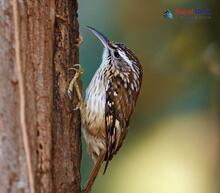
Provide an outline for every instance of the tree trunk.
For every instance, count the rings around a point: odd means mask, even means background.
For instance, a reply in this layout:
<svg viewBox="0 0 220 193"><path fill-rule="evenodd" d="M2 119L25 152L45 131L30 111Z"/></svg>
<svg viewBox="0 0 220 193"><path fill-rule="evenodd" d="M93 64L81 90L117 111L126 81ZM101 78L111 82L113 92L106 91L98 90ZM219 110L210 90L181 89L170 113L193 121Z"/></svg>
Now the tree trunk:
<svg viewBox="0 0 220 193"><path fill-rule="evenodd" d="M32 193L48 193L52 192L67 193L80 193L80 161L81 155L80 132L80 115L78 111L73 111L72 104L77 102L76 95L71 102L66 95L66 90L69 82L75 71L67 70L78 62L78 50L77 43L78 35L77 4L76 0L56 0L55 2L50 0L39 1L31 0L0 0L0 85L1 92L0 99L0 193L10 192L15 193L23 192Z"/></svg>
<svg viewBox="0 0 220 193"><path fill-rule="evenodd" d="M53 57L54 65L53 70L54 78L53 85L54 83L53 98L54 103L53 116L53 126L52 139L53 143L52 152L52 164L53 168L52 172L53 176L53 188L59 193L80 192L80 174L79 170L80 166L80 155L81 151L80 140L80 115L79 111L74 111L72 103L68 100L67 91L68 84L70 81L70 77L73 77L74 71L69 69L78 63L78 44L77 39L79 35L78 33L77 10L77 6L76 2L69 0L65 1L56 1L55 37L54 58ZM74 97L73 103L77 103L76 94Z"/></svg>

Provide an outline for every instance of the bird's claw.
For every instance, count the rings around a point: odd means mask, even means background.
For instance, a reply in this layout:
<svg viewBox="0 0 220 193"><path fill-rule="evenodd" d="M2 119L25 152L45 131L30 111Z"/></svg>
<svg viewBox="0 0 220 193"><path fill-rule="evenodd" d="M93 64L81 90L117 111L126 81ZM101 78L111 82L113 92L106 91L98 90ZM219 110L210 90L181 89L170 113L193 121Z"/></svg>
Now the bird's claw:
<svg viewBox="0 0 220 193"><path fill-rule="evenodd" d="M75 64L74 66L69 68L69 70L73 70L75 71L75 75L74 76L70 82L67 92L67 93L70 99L71 97L72 99L73 92L73 88L75 83L76 84L78 78L80 78L84 72L83 69L80 64Z"/></svg>
<svg viewBox="0 0 220 193"><path fill-rule="evenodd" d="M73 108L73 111L81 110L85 108L85 106L84 102L80 102L75 106L77 107Z"/></svg>
<svg viewBox="0 0 220 193"><path fill-rule="evenodd" d="M73 111L76 111L80 109L81 108L77 105L74 109L73 107Z"/></svg>
<svg viewBox="0 0 220 193"><path fill-rule="evenodd" d="M76 74L78 74L79 77L83 75L84 71L81 65L79 64L75 64L74 66L69 68L69 70L74 70Z"/></svg>
<svg viewBox="0 0 220 193"><path fill-rule="evenodd" d="M76 93L76 97L77 96L79 101L78 102L78 103L74 109L72 110L75 111L80 110L81 116L82 118L85 111L85 106L84 101L82 96L81 91L78 84L78 80L81 76L83 73L83 69L80 64L76 64L71 68L69 69L74 70L75 70L75 74L71 81L70 81L68 89L67 88L67 93L70 99L72 98L73 94L73 88Z"/></svg>

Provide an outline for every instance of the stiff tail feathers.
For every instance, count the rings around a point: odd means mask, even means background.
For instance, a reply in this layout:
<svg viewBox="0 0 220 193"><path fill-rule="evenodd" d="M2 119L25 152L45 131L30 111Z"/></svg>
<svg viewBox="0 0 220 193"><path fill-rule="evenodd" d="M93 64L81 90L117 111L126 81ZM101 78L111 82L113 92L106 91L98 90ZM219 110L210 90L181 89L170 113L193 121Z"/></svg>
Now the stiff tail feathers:
<svg viewBox="0 0 220 193"><path fill-rule="evenodd" d="M106 152L102 152L99 156L95 165L86 184L84 188L81 193L89 193L91 191L92 185L93 185L98 174L102 164L105 158L105 156Z"/></svg>

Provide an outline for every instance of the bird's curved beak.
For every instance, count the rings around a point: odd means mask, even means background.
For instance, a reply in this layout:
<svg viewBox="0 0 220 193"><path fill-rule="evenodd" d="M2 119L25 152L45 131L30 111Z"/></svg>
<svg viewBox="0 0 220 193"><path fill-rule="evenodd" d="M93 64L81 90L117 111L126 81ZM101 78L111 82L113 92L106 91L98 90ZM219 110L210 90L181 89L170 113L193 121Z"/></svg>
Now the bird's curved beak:
<svg viewBox="0 0 220 193"><path fill-rule="evenodd" d="M105 47L109 49L110 49L112 44L111 43L105 35L104 35L100 32L93 28L94 27L87 26L87 29L93 33L102 43L104 46Z"/></svg>

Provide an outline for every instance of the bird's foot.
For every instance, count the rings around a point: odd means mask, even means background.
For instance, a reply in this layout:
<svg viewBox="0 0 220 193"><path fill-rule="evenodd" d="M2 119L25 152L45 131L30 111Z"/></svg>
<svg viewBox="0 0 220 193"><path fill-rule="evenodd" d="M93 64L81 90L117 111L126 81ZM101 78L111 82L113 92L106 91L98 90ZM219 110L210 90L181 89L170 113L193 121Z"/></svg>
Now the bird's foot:
<svg viewBox="0 0 220 193"><path fill-rule="evenodd" d="M70 70L74 70L75 71L75 75L74 76L71 80L69 85L68 89L67 93L68 91L68 95L71 99L72 97L73 90L74 86L77 92L78 92L77 90L79 89L78 85L77 80L80 79L81 76L83 75L84 71L80 64L76 64L72 67L68 69Z"/></svg>
<svg viewBox="0 0 220 193"><path fill-rule="evenodd" d="M85 105L84 101L79 101L75 107L74 106L73 111L75 111L80 110L82 113L82 115L85 110L86 105Z"/></svg>
<svg viewBox="0 0 220 193"><path fill-rule="evenodd" d="M81 114L81 117L85 116L84 115L86 105L85 105L83 97L81 93L81 91L78 84L78 80L82 75L84 73L83 69L80 64L76 64L72 67L68 69L73 70L75 71L75 75L74 76L71 80L69 84L68 91L67 89L68 95L71 99L73 95L73 89L75 89L77 97L78 97L79 101L75 108L73 109L74 111L79 110L80 110Z"/></svg>

